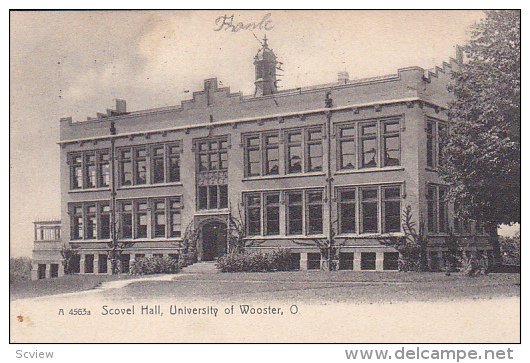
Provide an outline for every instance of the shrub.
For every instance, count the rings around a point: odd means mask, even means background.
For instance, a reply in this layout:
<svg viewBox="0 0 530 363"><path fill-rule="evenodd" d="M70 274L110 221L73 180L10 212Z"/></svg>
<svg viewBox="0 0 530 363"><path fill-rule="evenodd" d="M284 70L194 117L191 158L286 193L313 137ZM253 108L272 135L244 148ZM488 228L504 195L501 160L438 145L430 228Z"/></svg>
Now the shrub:
<svg viewBox="0 0 530 363"><path fill-rule="evenodd" d="M10 282L26 280L31 280L31 272L32 266L30 257L19 257L17 258L10 258L9 280Z"/></svg>
<svg viewBox="0 0 530 363"><path fill-rule="evenodd" d="M289 250L283 249L278 249L270 253L254 252L235 252L224 255L218 258L216 266L222 272L261 272L282 271L286 271L290 269L290 254Z"/></svg>
<svg viewBox="0 0 530 363"><path fill-rule="evenodd" d="M173 258L167 257L147 257L136 260L131 263L130 270L130 274L135 275L147 275L154 274L175 273L179 273L179 264L177 260Z"/></svg>
<svg viewBox="0 0 530 363"><path fill-rule="evenodd" d="M179 255L179 259L178 262L179 268L183 268L187 266L189 266L197 262L197 254L194 252L186 252L188 253L183 253Z"/></svg>
<svg viewBox="0 0 530 363"><path fill-rule="evenodd" d="M515 236L511 237L500 236L499 240L503 262L504 264L509 265L521 265L521 248L520 231Z"/></svg>
<svg viewBox="0 0 530 363"><path fill-rule="evenodd" d="M478 257L475 253L470 257L462 257L459 262L460 267L460 272L467 276L472 277L482 275L487 275L489 271L488 270L488 264L487 260L483 257Z"/></svg>

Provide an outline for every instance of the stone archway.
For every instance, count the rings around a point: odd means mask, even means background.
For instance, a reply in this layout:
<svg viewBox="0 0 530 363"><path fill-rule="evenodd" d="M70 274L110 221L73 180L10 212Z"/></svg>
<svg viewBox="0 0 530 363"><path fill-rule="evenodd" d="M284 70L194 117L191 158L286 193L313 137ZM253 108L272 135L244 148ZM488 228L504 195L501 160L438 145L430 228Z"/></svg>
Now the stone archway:
<svg viewBox="0 0 530 363"><path fill-rule="evenodd" d="M227 238L226 223L217 219L215 220L207 221L201 225L201 240L199 252L199 259L202 261L212 261L217 259L217 257L221 256L227 252Z"/></svg>

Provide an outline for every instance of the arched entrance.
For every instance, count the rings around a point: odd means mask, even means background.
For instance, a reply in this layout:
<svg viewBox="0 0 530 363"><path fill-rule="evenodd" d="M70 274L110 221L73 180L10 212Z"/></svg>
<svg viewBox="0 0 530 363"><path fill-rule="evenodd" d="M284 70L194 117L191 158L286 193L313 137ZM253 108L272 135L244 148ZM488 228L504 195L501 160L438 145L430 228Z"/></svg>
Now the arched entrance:
<svg viewBox="0 0 530 363"><path fill-rule="evenodd" d="M227 245L226 224L220 221L212 221L205 223L202 227L201 231L202 243L202 261L212 261L219 257L227 252Z"/></svg>

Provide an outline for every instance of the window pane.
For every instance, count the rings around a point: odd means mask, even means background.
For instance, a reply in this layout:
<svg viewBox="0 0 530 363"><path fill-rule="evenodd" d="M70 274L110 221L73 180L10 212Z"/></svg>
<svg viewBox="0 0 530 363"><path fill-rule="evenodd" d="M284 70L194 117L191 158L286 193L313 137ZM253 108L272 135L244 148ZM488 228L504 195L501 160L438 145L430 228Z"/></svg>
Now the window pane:
<svg viewBox="0 0 530 363"><path fill-rule="evenodd" d="M146 238L147 236L147 214L143 213L137 215L137 233L136 237L139 238Z"/></svg>
<svg viewBox="0 0 530 363"><path fill-rule="evenodd" d="M266 173L269 175L275 175L279 174L279 158L278 149L277 147L271 148L270 147L266 149Z"/></svg>
<svg viewBox="0 0 530 363"><path fill-rule="evenodd" d="M383 132L386 133L392 133L399 132L399 121L394 121L390 122L385 122L383 128Z"/></svg>
<svg viewBox="0 0 530 363"><path fill-rule="evenodd" d="M181 235L181 216L180 212L173 211L175 212L171 212L170 219L171 225L170 227L171 237L180 237Z"/></svg>
<svg viewBox="0 0 530 363"><path fill-rule="evenodd" d="M385 228L384 232L399 232L401 228L400 227L400 220L401 214L400 205L400 201L386 201L384 204L384 224Z"/></svg>
<svg viewBox="0 0 530 363"><path fill-rule="evenodd" d="M102 239L106 239L110 238L110 215L108 214L101 214L100 217L100 226L101 224L100 231L100 238Z"/></svg>
<svg viewBox="0 0 530 363"><path fill-rule="evenodd" d="M340 192L340 233L356 233L356 215L355 190L344 190Z"/></svg>
<svg viewBox="0 0 530 363"><path fill-rule="evenodd" d="M87 165L87 187L90 188L95 188L96 186L97 181L96 170L96 165L94 164L90 164L92 165Z"/></svg>
<svg viewBox="0 0 530 363"><path fill-rule="evenodd" d="M247 174L250 176L256 176L261 174L260 171L261 162L260 157L260 151L259 149L257 150L248 150L248 165Z"/></svg>
<svg viewBox="0 0 530 363"><path fill-rule="evenodd" d="M171 156L169 159L169 181L171 182L175 182L180 181L180 168L179 157L177 156Z"/></svg>
<svg viewBox="0 0 530 363"><path fill-rule="evenodd" d="M153 183L163 183L164 181L164 159L162 158L155 158L152 160L153 166Z"/></svg>
<svg viewBox="0 0 530 363"><path fill-rule="evenodd" d="M132 238L132 215L130 214L123 214L122 217L122 237L125 238Z"/></svg>
<svg viewBox="0 0 530 363"><path fill-rule="evenodd" d="M206 154L202 154L204 155L199 155L199 170L202 171L207 171L209 166L208 161L208 155Z"/></svg>
<svg viewBox="0 0 530 363"><path fill-rule="evenodd" d="M105 162L100 164L100 169L99 173L100 175L100 179L99 181L100 187L106 187L110 185L110 166L108 162Z"/></svg>
<svg viewBox="0 0 530 363"><path fill-rule="evenodd" d="M97 237L97 223L95 214L90 216L87 216L87 224L86 239L96 239Z"/></svg>
<svg viewBox="0 0 530 363"><path fill-rule="evenodd" d="M132 163L129 161L124 161L123 160L122 165L121 185L132 185Z"/></svg>
<svg viewBox="0 0 530 363"><path fill-rule="evenodd" d="M218 207L218 193L217 186L210 186L208 187L209 193L209 209L217 209Z"/></svg>
<svg viewBox="0 0 530 363"><path fill-rule="evenodd" d="M435 202L436 192L436 188L434 187L430 187L428 188L427 199L427 207L428 231L431 232L436 232L437 221L436 214L436 206Z"/></svg>
<svg viewBox="0 0 530 363"><path fill-rule="evenodd" d="M399 136L386 136L383 141L384 153L384 166L396 166L400 165L400 149Z"/></svg>
<svg viewBox="0 0 530 363"><path fill-rule="evenodd" d="M432 122L428 122L427 125L427 165L430 167L434 167L434 126Z"/></svg>
<svg viewBox="0 0 530 363"><path fill-rule="evenodd" d="M226 185L220 185L219 188L219 192L220 196L219 197L219 201L220 203L219 208L227 208L228 206L228 186Z"/></svg>
<svg viewBox="0 0 530 363"><path fill-rule="evenodd" d="M340 136L343 137L350 137L355 136L355 127L351 126L353 127L347 127L341 128L340 132Z"/></svg>
<svg viewBox="0 0 530 363"><path fill-rule="evenodd" d="M265 143L266 146L270 145L274 145L278 144L278 135L268 135L270 136L266 136Z"/></svg>
<svg viewBox="0 0 530 363"><path fill-rule="evenodd" d="M82 166L72 166L72 172L71 170L72 176L72 188L75 189L79 189L83 188Z"/></svg>
<svg viewBox="0 0 530 363"><path fill-rule="evenodd" d="M166 217L165 213L156 212L155 217L155 237L165 237L165 233Z"/></svg>
<svg viewBox="0 0 530 363"><path fill-rule="evenodd" d="M249 235L259 235L261 232L261 199L259 195L254 195L252 196L248 196L247 199L248 231Z"/></svg>
<svg viewBox="0 0 530 363"><path fill-rule="evenodd" d="M377 141L374 137L369 139L362 139L362 167L377 167Z"/></svg>
<svg viewBox="0 0 530 363"><path fill-rule="evenodd" d="M308 141L321 140L322 138L322 132L319 128L318 130L312 130L308 131Z"/></svg>
<svg viewBox="0 0 530 363"><path fill-rule="evenodd" d="M266 228L265 235L275 235L279 234L279 195L266 195Z"/></svg>
<svg viewBox="0 0 530 363"><path fill-rule="evenodd" d="M212 154L209 154L209 170L218 170L219 168L219 155L216 153Z"/></svg>
<svg viewBox="0 0 530 363"><path fill-rule="evenodd" d="M199 209L207 209L208 207L208 202L207 204L208 198L208 191L206 186L200 186L199 189Z"/></svg>
<svg viewBox="0 0 530 363"><path fill-rule="evenodd" d="M288 172L291 173L300 173L302 170L302 150L301 146L290 146L288 149L289 159Z"/></svg>
<svg viewBox="0 0 530 363"><path fill-rule="evenodd" d="M319 144L310 144L308 149L309 153L308 167L308 171L321 171L322 169L322 146L319 142Z"/></svg>
<svg viewBox="0 0 530 363"><path fill-rule="evenodd" d="M377 131L376 124L375 123L371 124L361 125L361 131L363 136L368 135L376 135Z"/></svg>
<svg viewBox="0 0 530 363"><path fill-rule="evenodd" d="M323 232L323 222L322 205L310 205L308 209L309 215L309 226L308 224L309 229L308 233L311 234L319 234Z"/></svg>
<svg viewBox="0 0 530 363"><path fill-rule="evenodd" d="M378 214L377 189L367 189L361 191L362 199L362 233L374 233L378 232Z"/></svg>
<svg viewBox="0 0 530 363"><path fill-rule="evenodd" d="M376 268L376 253L370 252L362 252L361 255L361 270L375 270Z"/></svg>
<svg viewBox="0 0 530 363"><path fill-rule="evenodd" d="M141 184L146 184L146 161L144 160L140 160L136 161L136 184L142 185Z"/></svg>
<svg viewBox="0 0 530 363"><path fill-rule="evenodd" d="M302 197L302 193L289 193L288 196L288 234L303 234L303 216Z"/></svg>
<svg viewBox="0 0 530 363"><path fill-rule="evenodd" d="M340 144L341 161L340 168L343 169L354 169L355 165L355 142L352 140L348 141L341 141Z"/></svg>
<svg viewBox="0 0 530 363"><path fill-rule="evenodd" d="M291 143L298 143L302 141L302 134L299 132L295 133L290 133L288 136L288 142Z"/></svg>
<svg viewBox="0 0 530 363"><path fill-rule="evenodd" d="M219 153L220 163L220 169L222 170L226 170L228 167L228 157L226 152L221 152Z"/></svg>
<svg viewBox="0 0 530 363"><path fill-rule="evenodd" d="M247 147L256 146L260 147L260 140L259 136L255 136L251 137L248 137L247 140Z"/></svg>

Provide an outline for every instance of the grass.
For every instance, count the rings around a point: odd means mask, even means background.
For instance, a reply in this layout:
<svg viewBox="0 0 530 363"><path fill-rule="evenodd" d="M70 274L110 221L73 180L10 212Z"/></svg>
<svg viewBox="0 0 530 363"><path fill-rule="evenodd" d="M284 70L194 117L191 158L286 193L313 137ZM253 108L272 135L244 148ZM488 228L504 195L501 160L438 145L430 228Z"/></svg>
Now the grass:
<svg viewBox="0 0 530 363"><path fill-rule="evenodd" d="M29 298L66 293L88 290L98 287L102 282L123 279L132 278L128 275L67 275L59 278L36 280L17 280L10 283L10 299L13 300L25 298Z"/></svg>
<svg viewBox="0 0 530 363"><path fill-rule="evenodd" d="M520 296L520 275L499 273L471 278L458 274L447 276L442 273L385 273L340 271L332 272L315 271L310 272L242 273L210 274L181 274L172 281L149 281L135 282L112 294L113 298L133 299L162 298L176 298L190 300L202 300L206 299L235 301L254 300L281 300L294 301L373 303L380 302L389 303L403 301L429 301L471 299L488 299L499 297Z"/></svg>

